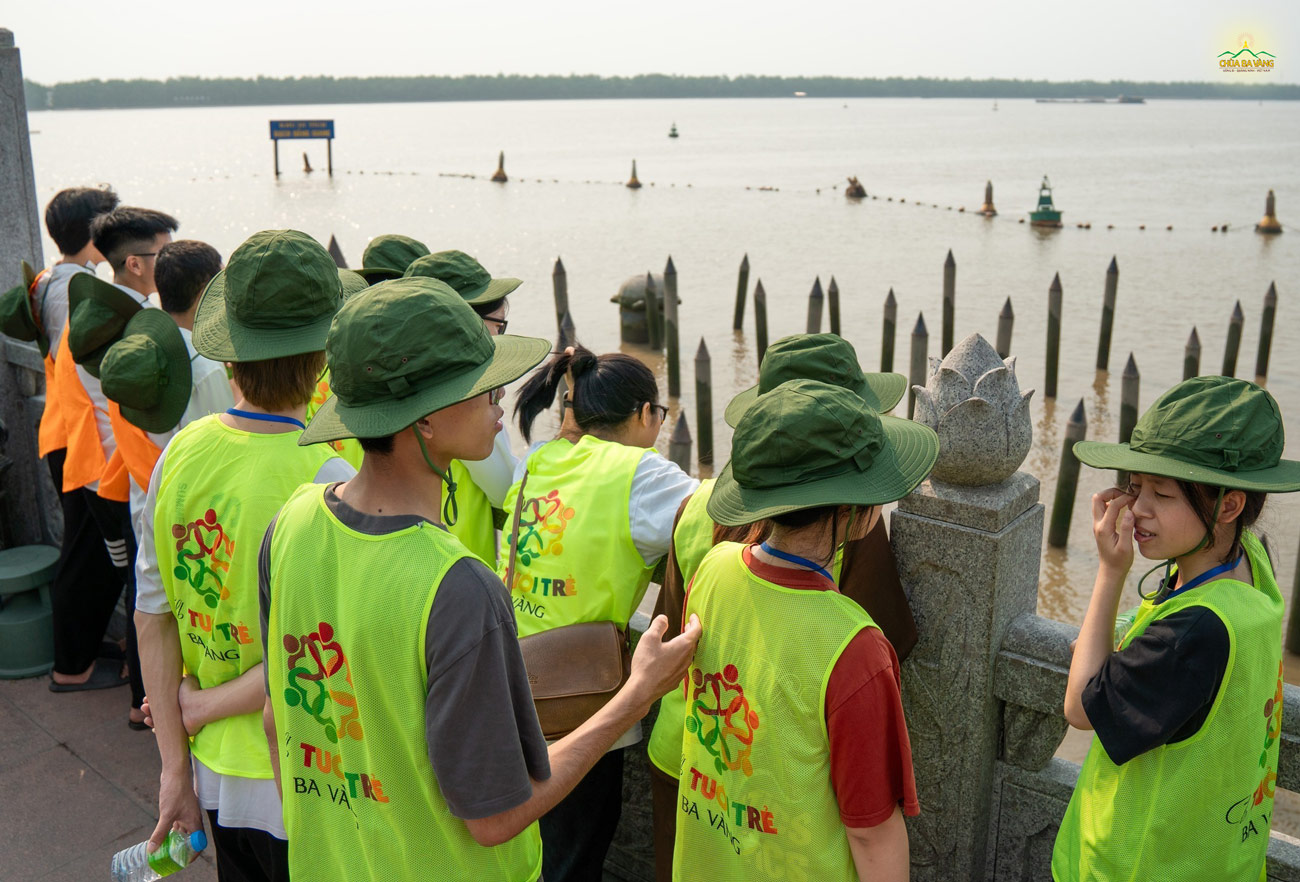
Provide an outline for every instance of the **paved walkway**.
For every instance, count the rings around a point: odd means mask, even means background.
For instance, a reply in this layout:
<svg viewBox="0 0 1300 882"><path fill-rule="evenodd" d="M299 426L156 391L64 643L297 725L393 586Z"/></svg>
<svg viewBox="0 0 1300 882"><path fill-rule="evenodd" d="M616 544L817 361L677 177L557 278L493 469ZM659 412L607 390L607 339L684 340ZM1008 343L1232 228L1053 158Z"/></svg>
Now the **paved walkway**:
<svg viewBox="0 0 1300 882"><path fill-rule="evenodd" d="M108 879L112 854L147 838L155 827L159 761L152 733L130 730L127 725L128 688L56 695L48 691L48 676L0 683L0 881L89 882ZM186 882L216 882L216 872L208 853L176 879Z"/></svg>

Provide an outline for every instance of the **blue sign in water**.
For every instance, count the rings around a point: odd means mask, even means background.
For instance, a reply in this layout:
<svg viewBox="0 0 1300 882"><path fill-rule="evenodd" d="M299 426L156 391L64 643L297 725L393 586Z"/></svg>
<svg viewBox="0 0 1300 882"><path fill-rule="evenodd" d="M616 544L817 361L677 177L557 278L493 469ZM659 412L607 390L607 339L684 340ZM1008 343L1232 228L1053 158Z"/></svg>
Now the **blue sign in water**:
<svg viewBox="0 0 1300 882"><path fill-rule="evenodd" d="M271 120L270 125L270 136L271 140L292 139L334 139L334 120Z"/></svg>

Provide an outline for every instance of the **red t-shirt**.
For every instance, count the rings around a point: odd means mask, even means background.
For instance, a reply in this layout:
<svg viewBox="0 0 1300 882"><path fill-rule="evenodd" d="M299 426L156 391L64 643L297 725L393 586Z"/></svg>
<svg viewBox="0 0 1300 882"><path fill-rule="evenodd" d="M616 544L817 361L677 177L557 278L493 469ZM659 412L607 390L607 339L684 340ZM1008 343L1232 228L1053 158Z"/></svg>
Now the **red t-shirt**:
<svg viewBox="0 0 1300 882"><path fill-rule="evenodd" d="M898 662L894 650L879 628L867 628L858 633L847 645L834 666L827 685L825 711L830 747L831 780L844 825L851 828L873 827L889 819L898 805L906 816L919 815L909 741L901 699L901 682ZM772 565L752 557L752 547L744 548L742 561L757 577L792 589L836 590L834 583L813 571Z"/></svg>

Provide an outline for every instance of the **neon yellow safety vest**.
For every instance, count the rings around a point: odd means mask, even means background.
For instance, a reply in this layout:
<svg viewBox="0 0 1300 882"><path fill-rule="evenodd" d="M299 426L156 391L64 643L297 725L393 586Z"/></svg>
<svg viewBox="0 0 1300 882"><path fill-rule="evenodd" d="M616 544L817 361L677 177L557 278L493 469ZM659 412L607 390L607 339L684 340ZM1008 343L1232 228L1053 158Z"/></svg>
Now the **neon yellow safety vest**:
<svg viewBox="0 0 1300 882"><path fill-rule="evenodd" d="M860 606L837 592L788 588L759 578L743 563L741 543L720 543L702 560L691 587L685 613L698 615L704 630L686 680L688 710L682 735L682 773L679 779L673 878L679 882L749 882L766 879L857 882L858 878L831 781L829 739L825 719L825 695L832 669L852 637L875 623Z"/></svg>
<svg viewBox="0 0 1300 882"><path fill-rule="evenodd" d="M271 603L268 621L268 681L279 741L284 820L289 842L290 876L302 880L409 880L432 878L478 882L531 882L541 874L541 839L536 822L504 845L490 848L477 845L464 822L449 811L427 757L425 705L428 685L425 650L426 624L442 580L454 562L468 556L463 546L440 528L426 522L384 535L361 534L344 525L327 509L322 485L298 489L280 511L271 541Z"/></svg>
<svg viewBox="0 0 1300 882"><path fill-rule="evenodd" d="M1095 735L1055 842L1052 873L1057 882L1174 879L1185 882L1265 879L1265 862L1273 810L1283 698L1281 635L1283 603L1266 553L1255 535L1245 531L1241 540L1252 569L1254 586L1230 579L1211 581L1156 606L1145 601L1121 646L1126 646L1153 621L1190 607L1207 607L1225 623L1230 643L1228 665L1210 713L1198 732L1185 740L1155 748L1118 767L1111 761Z"/></svg>
<svg viewBox="0 0 1300 882"><path fill-rule="evenodd" d="M364 453L358 440L354 438L333 440L325 443L359 472L362 464ZM331 394L329 371L327 367L317 382L311 398L307 405L306 419L308 423Z"/></svg>
<svg viewBox="0 0 1300 882"><path fill-rule="evenodd" d="M688 587L700 562L714 545L712 541L714 522L707 514L706 505L714 485L714 478L702 481L687 502L673 532L674 553L682 578L682 585ZM676 689L665 694L660 701L658 714L647 745L647 757L663 772L673 777L679 777L681 766L681 737L685 714L684 690Z"/></svg>
<svg viewBox="0 0 1300 882"><path fill-rule="evenodd" d="M167 446L156 499L154 538L161 580L177 622L184 666L207 689L232 680L263 661L259 620L257 558L265 530L284 500L301 484L313 481L320 468L335 454L326 447L297 445L301 432L251 433L227 426L218 415L210 415L185 426ZM201 762L219 773L251 778L273 777L259 711L210 722L192 739L191 750Z"/></svg>
<svg viewBox="0 0 1300 882"><path fill-rule="evenodd" d="M497 539L492 517L492 506L483 490L475 483L465 466L459 460L453 460L450 465L450 476L456 486L457 519L455 523L447 525L448 531L455 536L473 553L494 570L497 566Z"/></svg>
<svg viewBox="0 0 1300 882"><path fill-rule="evenodd" d="M582 622L611 621L625 628L648 586L653 566L647 565L632 541L629 511L631 486L638 462L651 450L604 441L589 435L574 444L559 438L540 447L528 458L526 496L519 520L519 542L512 595L520 637L557 627ZM503 534L506 539L498 572L506 576L519 482L506 493L505 508L509 515Z"/></svg>

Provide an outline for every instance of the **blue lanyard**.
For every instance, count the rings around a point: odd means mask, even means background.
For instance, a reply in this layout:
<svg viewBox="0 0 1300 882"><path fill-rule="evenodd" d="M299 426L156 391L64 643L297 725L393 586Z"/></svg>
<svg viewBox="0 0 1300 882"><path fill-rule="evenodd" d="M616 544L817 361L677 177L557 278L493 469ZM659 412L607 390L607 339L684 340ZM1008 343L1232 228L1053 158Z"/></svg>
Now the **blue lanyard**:
<svg viewBox="0 0 1300 882"><path fill-rule="evenodd" d="M811 570L822 575L834 583L834 580L830 573L824 568L816 563L803 557L787 553L771 547L769 543L765 541L759 546L768 554L785 561L806 567Z"/></svg>
<svg viewBox="0 0 1300 882"><path fill-rule="evenodd" d="M280 415L251 412L234 408L229 408L225 413L237 417L252 420L289 424L305 430L305 423L294 418Z"/></svg>
<svg viewBox="0 0 1300 882"><path fill-rule="evenodd" d="M1178 588L1170 591L1156 602L1162 603L1177 595L1199 586L1224 573L1234 570L1242 561L1244 555L1232 561L1221 565L1205 572Z"/></svg>

